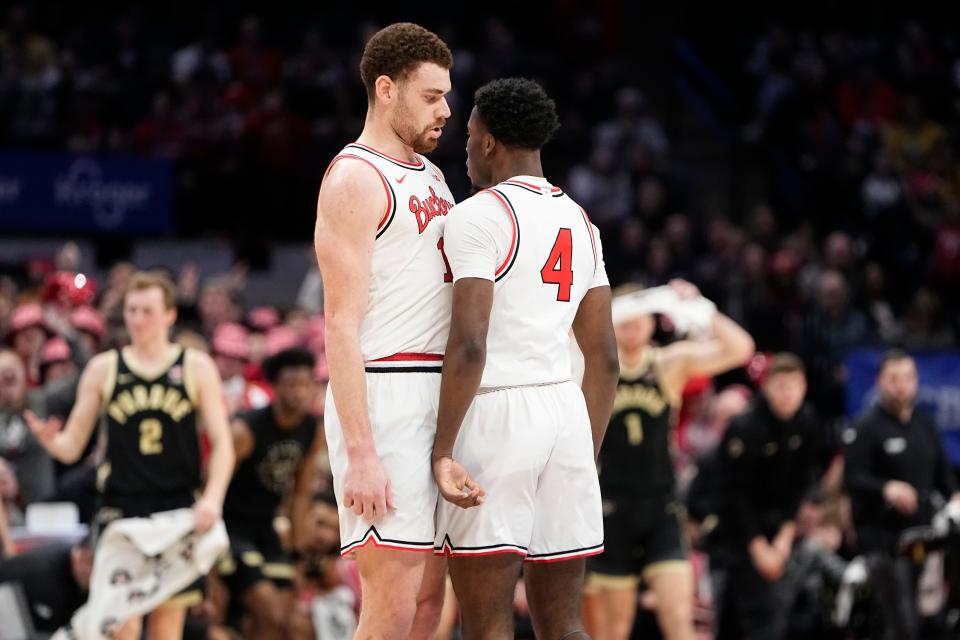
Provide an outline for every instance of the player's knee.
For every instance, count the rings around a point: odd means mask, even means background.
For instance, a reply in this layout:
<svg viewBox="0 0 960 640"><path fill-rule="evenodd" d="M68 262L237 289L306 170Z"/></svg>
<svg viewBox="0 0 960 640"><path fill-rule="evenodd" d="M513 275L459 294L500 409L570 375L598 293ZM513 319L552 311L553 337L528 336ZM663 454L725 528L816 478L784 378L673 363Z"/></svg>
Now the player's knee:
<svg viewBox="0 0 960 640"><path fill-rule="evenodd" d="M413 626L416 615L417 602L415 597L388 597L384 598L378 598L376 602L370 602L366 597L362 605L367 611L361 611L361 616L366 618L367 625L372 637L383 638L383 640L401 640L408 637Z"/></svg>

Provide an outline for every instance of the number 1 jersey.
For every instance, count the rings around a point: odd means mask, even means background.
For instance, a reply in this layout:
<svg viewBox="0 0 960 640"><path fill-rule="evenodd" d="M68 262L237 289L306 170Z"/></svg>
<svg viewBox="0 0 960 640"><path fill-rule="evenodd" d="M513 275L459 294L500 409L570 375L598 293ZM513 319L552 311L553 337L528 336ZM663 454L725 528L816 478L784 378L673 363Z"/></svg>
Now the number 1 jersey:
<svg viewBox="0 0 960 640"><path fill-rule="evenodd" d="M464 278L481 278L494 282L494 295L487 340L487 357L481 383L482 388L545 384L571 380L570 330L581 301L590 288L608 285L598 233L581 207L558 188L539 177L517 176L479 193L457 205L444 230L444 247L455 281Z"/></svg>
<svg viewBox="0 0 960 640"><path fill-rule="evenodd" d="M441 240L444 218L454 205L454 199L439 170L420 154L413 163L393 158L362 144L353 143L346 146L333 160L330 166L345 158L362 161L376 170L380 177L387 201L377 232L373 251L367 308L361 330L360 345L364 359L367 363L402 354L443 354L448 334L451 302L451 288Z"/></svg>

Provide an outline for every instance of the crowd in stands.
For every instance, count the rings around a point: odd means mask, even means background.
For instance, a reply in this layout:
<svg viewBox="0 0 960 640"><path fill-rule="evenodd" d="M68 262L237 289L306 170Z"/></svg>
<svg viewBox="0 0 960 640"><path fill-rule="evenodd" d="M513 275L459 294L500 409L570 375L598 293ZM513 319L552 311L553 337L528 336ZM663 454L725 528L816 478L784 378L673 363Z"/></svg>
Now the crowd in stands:
<svg viewBox="0 0 960 640"><path fill-rule="evenodd" d="M914 351L955 349L960 338L960 42L940 36L935 26L907 20L891 35L776 25L760 31L728 79L742 106L734 119L743 174L756 174L763 185L753 202L739 203L721 193L697 198L698 170L676 152L685 132L671 128L662 107L643 93L615 49L577 55L577 43L599 41L612 26L603 20L594 25L601 35L579 33L555 52L533 46L501 19L488 17L475 23L451 17L441 32L454 50L452 117L435 157L458 199L470 193L463 165L466 115L473 88L494 76L535 75L557 101L563 129L544 153L548 175L582 204L602 231L610 282L658 285L678 276L689 279L753 336L759 352L792 351L803 357L810 384L809 400L832 431L844 422L845 354L859 346L898 345ZM127 153L165 158L176 164L179 233L227 232L234 238L296 236L309 242L317 184L329 158L361 128L365 102L357 71L361 43L375 30L375 21L272 22L260 15L225 15L208 6L189 19L139 7L89 19L14 4L0 20L0 149ZM77 275L78 255L70 244L57 255L30 265L3 265L0 295L0 511L13 527L20 526L29 503L53 499L74 500L87 520L93 509L96 440L78 465L67 467L53 462L30 435L21 412L67 416L81 369L92 354L124 344L121 304L127 280L141 265L116 263L102 283ZM265 405L272 395L258 366L263 358L290 346L304 346L317 356L315 412L322 416L326 385L321 289L308 282L311 299L280 308L245 301L243 270L201 280L190 264L170 274L178 284L177 342L210 352L218 364L231 412ZM699 381L687 390L677 447L684 478L692 477L692 462L719 442L728 420L745 408L761 377L763 355L754 364L718 381ZM309 607L312 599L346 586L358 607L359 586L349 561L337 559L336 513L326 493L330 475L318 460L315 556L301 562L297 578L304 637L312 637ZM805 530L840 539L849 525L836 501L805 505ZM215 587L196 614L216 629L226 610ZM0 556L14 554L16 545L0 520Z"/></svg>

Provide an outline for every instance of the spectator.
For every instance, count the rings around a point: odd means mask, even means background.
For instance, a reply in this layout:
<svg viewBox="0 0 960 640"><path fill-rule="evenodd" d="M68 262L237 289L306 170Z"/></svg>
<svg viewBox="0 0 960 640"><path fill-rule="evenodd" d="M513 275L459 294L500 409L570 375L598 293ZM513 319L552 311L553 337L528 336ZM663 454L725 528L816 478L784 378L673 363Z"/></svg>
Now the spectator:
<svg viewBox="0 0 960 640"><path fill-rule="evenodd" d="M859 418L855 426L845 432L845 484L850 493L854 519L860 548L869 558L872 580L883 621L884 639L910 640L920 636L915 602L916 570L909 558L896 555L898 537L906 528L929 523L933 514L934 493L960 501L955 481L945 456L937 427L929 417L915 409L918 386L918 377L915 361L905 351L893 350L886 354L880 364L877 376L878 403Z"/></svg>
<svg viewBox="0 0 960 640"><path fill-rule="evenodd" d="M74 612L86 601L93 564L93 546L88 536L76 544L52 543L34 548L19 555L0 561L0 583L14 582L23 588L35 629L42 632L54 632L69 622Z"/></svg>
<svg viewBox="0 0 960 640"><path fill-rule="evenodd" d="M40 369L40 362L43 344L48 336L48 331L45 324L43 308L38 304L34 303L19 305L10 316L8 342L23 363L28 375L28 383L31 388L39 386L41 382Z"/></svg>
<svg viewBox="0 0 960 640"><path fill-rule="evenodd" d="M796 355L783 353L774 356L767 371L761 394L749 410L732 421L723 439L721 454L725 479L728 483L726 504L721 517L727 554L717 566L719 637L739 637L732 629L753 639L785 637L791 595L783 592L781 581L789 559L796 531L795 517L802 500L817 483L826 466L828 455L822 430L811 407L805 403L806 381L804 366Z"/></svg>
<svg viewBox="0 0 960 640"><path fill-rule="evenodd" d="M22 362L13 351L0 351L0 462L13 470L19 491L14 496L6 496L8 500L13 499L15 504L21 508L50 494L54 485L53 461L32 435L23 417L23 412L27 407L27 396L26 373Z"/></svg>

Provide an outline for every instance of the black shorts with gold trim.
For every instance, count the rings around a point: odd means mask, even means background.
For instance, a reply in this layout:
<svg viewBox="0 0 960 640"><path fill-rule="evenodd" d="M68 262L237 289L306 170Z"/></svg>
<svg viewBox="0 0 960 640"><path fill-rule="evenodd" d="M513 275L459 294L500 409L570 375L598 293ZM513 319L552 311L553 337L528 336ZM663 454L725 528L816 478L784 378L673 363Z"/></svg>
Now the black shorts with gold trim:
<svg viewBox="0 0 960 640"><path fill-rule="evenodd" d="M603 582L622 583L624 587L637 585L641 580L661 570L667 570L686 566L688 550L683 537L682 521L685 516L682 504L671 495L659 497L642 497L626 495L606 495L603 500L605 552L588 559L588 587L592 583L598 586Z"/></svg>
<svg viewBox="0 0 960 640"><path fill-rule="evenodd" d="M246 591L256 583L264 580L272 582L276 587L283 589L292 588L294 572L289 555L283 547L270 519L259 522L241 522L231 521L225 522L230 540L230 555L219 563L219 573L235 599L239 599Z"/></svg>
<svg viewBox="0 0 960 640"><path fill-rule="evenodd" d="M124 518L148 517L155 513L183 508L190 508L196 500L191 492L162 495L111 495L101 494L98 499L98 505L91 524L92 540L97 543L104 529L113 521ZM178 593L170 598L166 603L190 607L203 602L206 583L206 576L201 576Z"/></svg>

